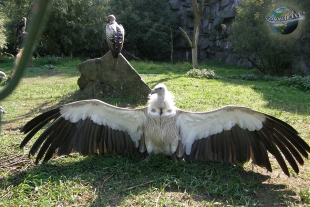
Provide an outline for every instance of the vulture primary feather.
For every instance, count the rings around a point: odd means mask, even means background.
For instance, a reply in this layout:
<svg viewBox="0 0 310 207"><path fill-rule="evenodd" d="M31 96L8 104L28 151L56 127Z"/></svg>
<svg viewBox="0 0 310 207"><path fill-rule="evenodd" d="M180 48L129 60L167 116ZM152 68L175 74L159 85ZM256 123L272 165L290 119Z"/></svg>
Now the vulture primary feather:
<svg viewBox="0 0 310 207"><path fill-rule="evenodd" d="M106 37L109 49L110 49L114 58L117 58L123 47L125 33L124 29L122 25L117 23L114 15L109 15L108 18L109 21L106 26Z"/></svg>
<svg viewBox="0 0 310 207"><path fill-rule="evenodd" d="M59 155L66 155L74 151L84 155L113 153L154 154L162 153L184 160L190 160L224 162L235 164L242 164L249 161L272 172L268 152L274 156L285 174L289 176L289 171L286 163L287 161L295 172L299 172L298 164L303 165L303 157L308 158L310 147L298 134L292 126L272 116L245 107L235 106L226 106L216 110L205 112L190 112L179 109L175 106L174 97L167 89L164 84L159 84L151 92L147 106L143 108L131 109L116 107L95 99L73 102L45 112L31 120L20 131L27 134L19 147L24 147L31 138L41 129L50 122L52 122L37 139L31 148L29 154L33 156L39 151L36 158L36 164L43 158L45 162L53 157L54 151Z"/></svg>

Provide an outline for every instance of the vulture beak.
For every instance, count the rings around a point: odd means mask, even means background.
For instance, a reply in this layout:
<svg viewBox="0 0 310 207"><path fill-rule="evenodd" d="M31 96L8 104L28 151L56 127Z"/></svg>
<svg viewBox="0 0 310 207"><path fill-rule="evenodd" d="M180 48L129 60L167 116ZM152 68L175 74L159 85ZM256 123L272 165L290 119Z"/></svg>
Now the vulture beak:
<svg viewBox="0 0 310 207"><path fill-rule="evenodd" d="M151 91L151 94L157 93L157 91L158 90L154 89Z"/></svg>

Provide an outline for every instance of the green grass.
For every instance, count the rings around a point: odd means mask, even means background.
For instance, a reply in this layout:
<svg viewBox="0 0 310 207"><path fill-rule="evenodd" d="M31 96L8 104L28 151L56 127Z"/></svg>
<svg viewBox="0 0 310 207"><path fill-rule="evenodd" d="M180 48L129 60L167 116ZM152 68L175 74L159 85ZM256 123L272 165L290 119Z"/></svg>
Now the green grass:
<svg viewBox="0 0 310 207"><path fill-rule="evenodd" d="M24 136L20 134L18 129L29 120L43 111L61 104L90 97L80 92L76 82L79 76L76 65L86 59L59 59L51 57L47 59L37 59L33 62L35 67L28 68L20 84L11 96L0 102L7 112L2 118L0 142L0 206L185 206L273 206L280 205L295 206L310 205L309 193L310 179L310 162L306 161L299 174L292 173L290 178L284 175L272 157L273 173L268 173L264 169L248 164L241 166L235 166L221 163L175 162L165 156L150 156L146 161L129 155L112 155L85 157L74 154L68 156L56 157L47 163L36 166L31 159L27 157L30 145L33 141L22 150L18 147ZM185 75L191 68L190 63L139 62L133 61L132 65L141 75L143 80L151 87L163 81L174 94L178 107L189 111L204 111L214 109L226 105L240 105L250 107L277 117L287 122L296 128L305 140L310 144L310 117L310 92L299 90L293 87L278 85L278 80L265 81L260 79L256 80L244 80L236 77L246 74L260 75L258 71L242 67L229 66L215 62L201 63L201 68L213 70L223 78L214 80L190 78ZM137 105L132 100L106 98L102 100L118 106ZM11 58L0 63L0 70L10 73L12 62ZM52 62L54 70L47 69ZM2 84L0 89L6 86Z"/></svg>

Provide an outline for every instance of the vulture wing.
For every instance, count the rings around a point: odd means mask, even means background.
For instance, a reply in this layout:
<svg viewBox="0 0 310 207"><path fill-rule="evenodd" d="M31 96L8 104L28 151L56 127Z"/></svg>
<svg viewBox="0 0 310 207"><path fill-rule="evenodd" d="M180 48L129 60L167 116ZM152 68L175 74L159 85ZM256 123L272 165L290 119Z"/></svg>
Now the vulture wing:
<svg viewBox="0 0 310 207"><path fill-rule="evenodd" d="M35 142L31 148L29 154L33 156L40 149L35 161L38 163L45 154L44 161L48 161L52 157L54 152L57 150L58 155L68 154L73 150L83 155L101 154L117 152L118 153L137 153L145 151L144 137L143 132L145 120L146 119L145 112L146 108L136 109L128 109L116 107L95 99L89 100L79 101L64 105L52 110L47 111L28 122L21 130L21 132L28 133L19 147L24 147L31 138L48 123L52 121L51 125L45 130Z"/></svg>
<svg viewBox="0 0 310 207"><path fill-rule="evenodd" d="M283 157L284 156L297 174L299 170L296 160L301 166L304 162L302 156L308 159L308 152L310 152L310 147L304 140L299 137L297 131L290 125L272 116L244 107L231 106L227 106L216 110L203 113L192 113L179 110L179 116L177 122L180 132L181 141L185 148L184 158L187 159L209 161L221 161L236 164L243 164L251 159L253 163L261 167L265 167L268 171L272 171L271 166L267 152L268 151L274 156L285 174L289 175L288 169Z"/></svg>

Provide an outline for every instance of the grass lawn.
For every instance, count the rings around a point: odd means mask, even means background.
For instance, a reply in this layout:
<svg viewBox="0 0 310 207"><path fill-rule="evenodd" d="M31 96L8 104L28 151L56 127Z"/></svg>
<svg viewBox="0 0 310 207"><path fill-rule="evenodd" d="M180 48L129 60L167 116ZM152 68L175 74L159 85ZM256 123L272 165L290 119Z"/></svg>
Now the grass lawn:
<svg viewBox="0 0 310 207"><path fill-rule="evenodd" d="M220 163L175 162L165 156L150 156L146 161L129 155L124 156L119 154L101 156L85 157L73 153L69 156L55 157L46 164L34 165L32 159L28 159L28 152L32 142L23 149L19 149L19 145L24 136L19 133L19 128L32 118L44 111L55 106L77 100L88 98L87 94L80 92L77 83L79 75L75 65L87 59L61 59L57 60L35 59L33 68L28 68L20 84L14 92L0 103L8 113L2 116L1 125L0 148L0 206L228 206L310 206L310 161L306 160L298 175L290 168L291 176L287 177L281 170L273 157L271 157L273 172L268 172L264 169L252 165L248 162L243 167ZM163 82L176 97L177 108L193 111L205 111L228 105L237 105L246 106L274 116L292 125L309 144L310 142L310 91L302 91L293 87L279 86L277 80L269 81L248 81L229 77L235 75L250 74L259 75L258 70L245 68L229 66L214 62L206 63L201 63L201 68L213 69L216 74L223 78L214 80L190 78L185 75L192 66L188 63L173 63L141 62L131 61L132 66L141 74L143 80L152 88L157 84ZM133 103L129 100L105 97L101 100L115 105L139 107L140 103ZM9 74L14 60L6 59L0 63L0 70ZM48 70L48 64L53 63L54 69ZM1 91L6 85L2 84L0 87Z"/></svg>

